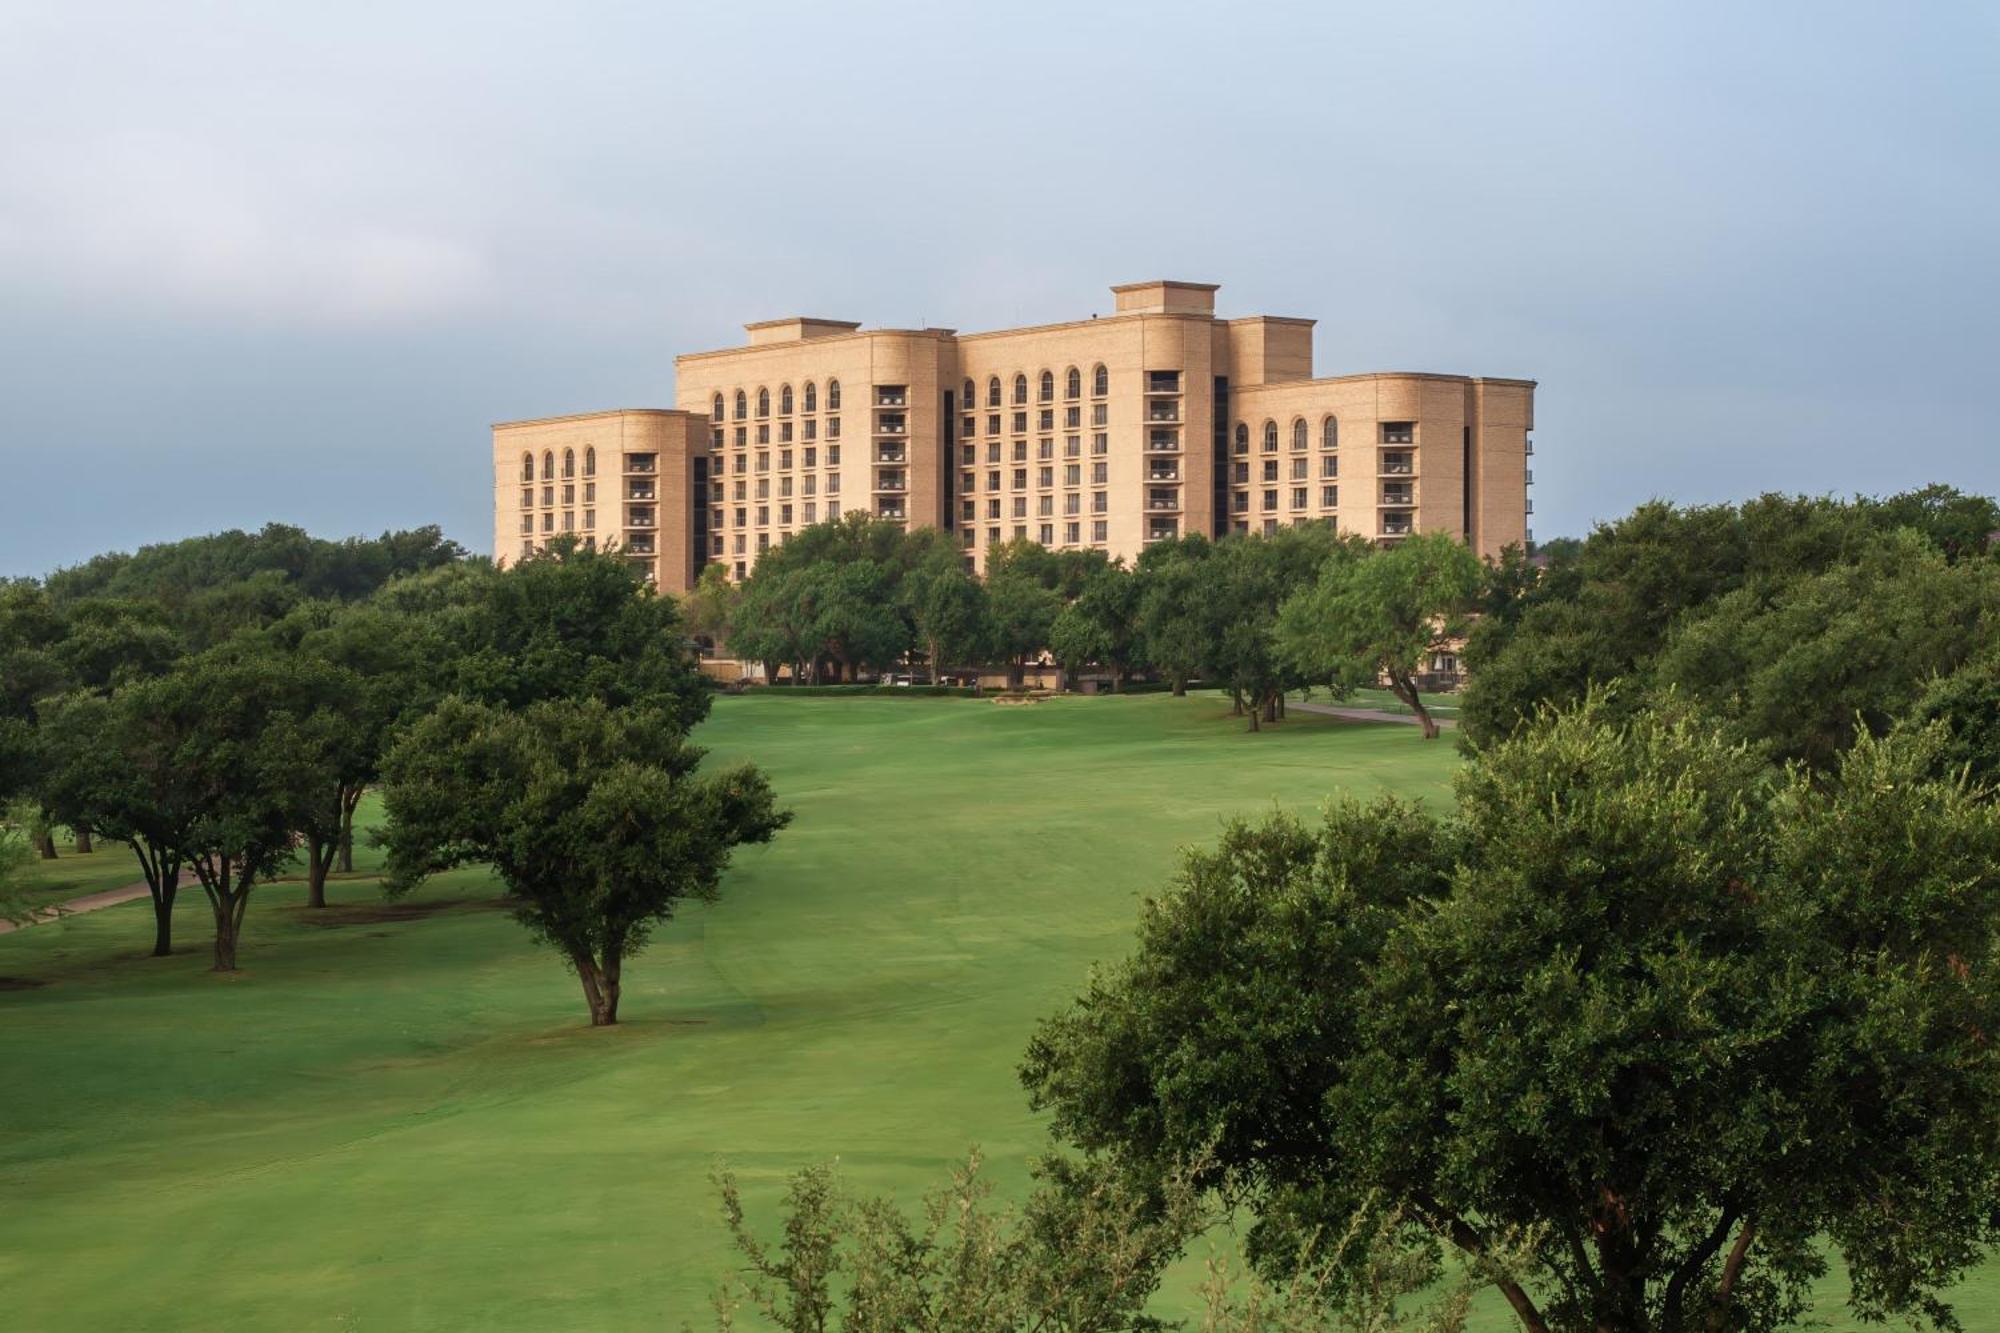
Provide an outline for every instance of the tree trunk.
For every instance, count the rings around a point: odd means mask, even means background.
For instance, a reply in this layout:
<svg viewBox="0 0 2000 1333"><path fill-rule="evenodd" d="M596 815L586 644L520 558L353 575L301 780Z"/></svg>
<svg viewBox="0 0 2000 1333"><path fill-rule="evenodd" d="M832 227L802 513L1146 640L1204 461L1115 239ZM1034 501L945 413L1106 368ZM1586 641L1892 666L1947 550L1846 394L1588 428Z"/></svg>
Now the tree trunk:
<svg viewBox="0 0 2000 1333"><path fill-rule="evenodd" d="M1115 694L1122 692L1123 670L1114 666L1111 670L1111 692Z"/></svg>
<svg viewBox="0 0 2000 1333"><path fill-rule="evenodd" d="M1176 697L1185 697L1187 690L1187 680L1183 677L1175 676L1172 680L1171 696Z"/></svg>
<svg viewBox="0 0 2000 1333"><path fill-rule="evenodd" d="M172 950L172 916L177 889L177 884L167 884L154 890L152 898L155 920L155 941L151 956L158 957L170 956Z"/></svg>
<svg viewBox="0 0 2000 1333"><path fill-rule="evenodd" d="M1400 672L1389 672L1389 680L1392 693L1409 708L1418 720L1423 738L1427 740L1434 739L1440 734L1440 728L1423 705L1413 680Z"/></svg>
<svg viewBox="0 0 2000 1333"><path fill-rule="evenodd" d="M1278 710L1277 697L1275 693L1266 693L1263 704L1263 720L1275 724L1278 720Z"/></svg>
<svg viewBox="0 0 2000 1333"><path fill-rule="evenodd" d="M95 850L90 830L86 827L79 826L74 829L74 848L77 853L85 855L90 854Z"/></svg>
<svg viewBox="0 0 2000 1333"><path fill-rule="evenodd" d="M1231 691L1232 705L1232 716L1241 716L1244 712L1244 706L1242 694L1232 687Z"/></svg>
<svg viewBox="0 0 2000 1333"><path fill-rule="evenodd" d="M602 967L587 949L573 948L569 953L584 992L592 1026L610 1026L616 1024L620 988L618 960L614 956Z"/></svg>
<svg viewBox="0 0 2000 1333"><path fill-rule="evenodd" d="M327 906L325 891L327 873L333 850L318 835L308 835L307 842L308 896L307 907L321 910Z"/></svg>
<svg viewBox="0 0 2000 1333"><path fill-rule="evenodd" d="M58 859L58 852L51 832L45 828L36 833L35 840L39 857L44 860L53 860Z"/></svg>
<svg viewBox="0 0 2000 1333"><path fill-rule="evenodd" d="M236 970L238 917L231 899L216 899L214 906L215 935L213 945L213 971L224 972Z"/></svg>
<svg viewBox="0 0 2000 1333"><path fill-rule="evenodd" d="M1010 661L1008 673L1009 689L1015 692L1020 692L1024 688L1025 665L1025 659L1019 658Z"/></svg>
<svg viewBox="0 0 2000 1333"><path fill-rule="evenodd" d="M337 855L337 870L341 873L352 873L354 869L353 854L353 823L355 808L361 793L357 789L343 804Z"/></svg>

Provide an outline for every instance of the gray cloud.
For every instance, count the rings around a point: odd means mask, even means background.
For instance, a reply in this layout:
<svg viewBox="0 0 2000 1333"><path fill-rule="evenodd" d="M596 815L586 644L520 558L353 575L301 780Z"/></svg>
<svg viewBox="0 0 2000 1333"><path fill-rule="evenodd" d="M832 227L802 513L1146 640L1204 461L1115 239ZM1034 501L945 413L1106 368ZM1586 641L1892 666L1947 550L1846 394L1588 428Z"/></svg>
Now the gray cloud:
<svg viewBox="0 0 2000 1333"><path fill-rule="evenodd" d="M1986 7L1724 6L1022 5L980 10L885 4L632 7L17 4L0 22L0 455L7 479L0 572L34 572L114 547L277 517L332 534L436 520L474 547L490 533L486 423L509 416L672 401L672 354L735 341L741 321L800 311L884 323L989 328L1105 310L1109 283L1157 275L1221 281L1224 309L1318 316L1318 372L1420 367L1540 378L1535 530L1573 533L1654 493L1705 501L1763 489L1886 490L1937 480L2000 491L1986 386L2000 338L2000 270L1988 253L2000 202L2000 26Z"/></svg>

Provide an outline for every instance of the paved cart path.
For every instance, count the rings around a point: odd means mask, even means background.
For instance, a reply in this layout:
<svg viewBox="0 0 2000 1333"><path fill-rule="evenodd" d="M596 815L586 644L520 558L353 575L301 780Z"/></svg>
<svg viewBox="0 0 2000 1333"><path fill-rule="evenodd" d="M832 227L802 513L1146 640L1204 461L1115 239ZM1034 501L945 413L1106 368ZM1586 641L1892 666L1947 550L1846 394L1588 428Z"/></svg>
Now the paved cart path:
<svg viewBox="0 0 2000 1333"><path fill-rule="evenodd" d="M85 895L40 909L31 916L21 921L0 920L0 936L24 927L58 919L63 916L89 912L148 897L150 887L142 881L137 883ZM187 882L183 876L182 885Z"/></svg>
<svg viewBox="0 0 2000 1333"><path fill-rule="evenodd" d="M1399 723L1418 726L1418 720L1415 715L1361 707L1353 707L1321 704L1299 701L1287 701L1286 708L1355 721ZM1438 717L1433 713L1433 719L1440 728L1451 729L1456 727L1457 721Z"/></svg>

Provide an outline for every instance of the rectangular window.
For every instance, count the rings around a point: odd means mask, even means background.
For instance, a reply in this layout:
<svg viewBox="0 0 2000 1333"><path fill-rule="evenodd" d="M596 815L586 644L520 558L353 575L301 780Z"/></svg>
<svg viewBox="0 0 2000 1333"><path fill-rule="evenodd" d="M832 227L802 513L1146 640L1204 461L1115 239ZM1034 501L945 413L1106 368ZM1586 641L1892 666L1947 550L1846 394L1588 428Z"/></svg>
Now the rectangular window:
<svg viewBox="0 0 2000 1333"><path fill-rule="evenodd" d="M1108 498L1106 492L1094 492L1091 497L1091 513L1100 514L1108 512Z"/></svg>
<svg viewBox="0 0 2000 1333"><path fill-rule="evenodd" d="M1097 403L1092 406L1091 424L1095 427L1100 427L1108 424L1108 403Z"/></svg>
<svg viewBox="0 0 2000 1333"><path fill-rule="evenodd" d="M793 520L793 506L789 504L780 505L780 523L784 525L790 525Z"/></svg>
<svg viewBox="0 0 2000 1333"><path fill-rule="evenodd" d="M1279 476L1278 467L1278 461L1273 459L1263 461L1262 470L1262 480L1266 482L1276 482Z"/></svg>
<svg viewBox="0 0 2000 1333"><path fill-rule="evenodd" d="M1022 496L1017 496L1012 498L1011 507L1011 517L1018 519L1027 517L1026 497Z"/></svg>
<svg viewBox="0 0 2000 1333"><path fill-rule="evenodd" d="M1106 520L1094 520L1092 524L1092 535L1091 540L1095 543L1104 543L1107 539L1108 524Z"/></svg>
<svg viewBox="0 0 2000 1333"><path fill-rule="evenodd" d="M1073 435L1065 437L1064 446L1064 458L1079 458L1081 453L1080 442L1080 437Z"/></svg>
<svg viewBox="0 0 2000 1333"><path fill-rule="evenodd" d="M1001 428L1001 417L999 413L988 414L986 428L987 435L999 435Z"/></svg>
<svg viewBox="0 0 2000 1333"><path fill-rule="evenodd" d="M807 419L804 423L803 438L810 441L817 438L817 419Z"/></svg>
<svg viewBox="0 0 2000 1333"><path fill-rule="evenodd" d="M1291 504L1293 508L1301 509L1307 507L1308 501L1308 487L1295 487L1292 491Z"/></svg>
<svg viewBox="0 0 2000 1333"><path fill-rule="evenodd" d="M840 418L828 418L826 435L829 440L841 438L840 424Z"/></svg>
<svg viewBox="0 0 2000 1333"><path fill-rule="evenodd" d="M1274 489L1265 489L1262 495L1262 508L1267 511L1276 510L1278 492Z"/></svg>
<svg viewBox="0 0 2000 1333"><path fill-rule="evenodd" d="M780 451L778 464L781 469L790 469L793 465L793 451L788 449Z"/></svg>
<svg viewBox="0 0 2000 1333"><path fill-rule="evenodd" d="M1076 522L1067 522L1064 526L1064 543L1072 545L1077 544L1080 539L1080 524Z"/></svg>
<svg viewBox="0 0 2000 1333"><path fill-rule="evenodd" d="M756 510L756 523L760 526L768 526L769 522L769 509L768 505L759 505Z"/></svg>
<svg viewBox="0 0 2000 1333"><path fill-rule="evenodd" d="M816 513L817 506L815 501L807 501L804 505L804 522L809 525L817 522Z"/></svg>
<svg viewBox="0 0 2000 1333"><path fill-rule="evenodd" d="M1037 515L1041 517L1053 516L1053 495L1044 494L1038 497L1037 504Z"/></svg>
<svg viewBox="0 0 2000 1333"><path fill-rule="evenodd" d="M838 466L841 460L840 445L828 445L826 453L826 466L831 467Z"/></svg>
<svg viewBox="0 0 2000 1333"><path fill-rule="evenodd" d="M1093 435L1092 444L1092 454L1099 456L1106 455L1108 451L1108 434L1099 433Z"/></svg>
<svg viewBox="0 0 2000 1333"><path fill-rule="evenodd" d="M829 473L826 478L826 493L831 496L840 493L840 476L836 473ZM829 504L829 513L830 517L837 510L837 506Z"/></svg>
<svg viewBox="0 0 2000 1333"><path fill-rule="evenodd" d="M1053 467L1040 467L1037 472L1037 483L1039 487L1045 488L1053 486Z"/></svg>
<svg viewBox="0 0 2000 1333"><path fill-rule="evenodd" d="M987 516L989 520L1001 518L1001 501L997 498L992 498L987 501Z"/></svg>
<svg viewBox="0 0 2000 1333"><path fill-rule="evenodd" d="M585 509L583 512L583 527L587 530L594 529L595 523L595 516L594 509Z"/></svg>
<svg viewBox="0 0 2000 1333"><path fill-rule="evenodd" d="M735 428L734 435L734 442L736 446L741 447L747 444L747 428L739 426Z"/></svg>
<svg viewBox="0 0 2000 1333"><path fill-rule="evenodd" d="M1067 464L1064 469L1064 485L1073 487L1080 484L1080 464Z"/></svg>
<svg viewBox="0 0 2000 1333"><path fill-rule="evenodd" d="M1338 457L1334 455L1322 456L1320 475L1324 478L1334 478L1338 476Z"/></svg>
<svg viewBox="0 0 2000 1333"><path fill-rule="evenodd" d="M1038 525L1038 541L1045 546L1053 544L1054 528L1052 524L1045 523Z"/></svg>
<svg viewBox="0 0 2000 1333"><path fill-rule="evenodd" d="M1309 475L1308 471L1309 459L1302 457L1292 459L1291 474L1292 480L1303 480Z"/></svg>
<svg viewBox="0 0 2000 1333"><path fill-rule="evenodd" d="M1103 462L1093 463L1091 479L1093 485L1101 485L1106 484L1108 477L1108 464Z"/></svg>
<svg viewBox="0 0 2000 1333"><path fill-rule="evenodd" d="M1077 430L1081 424L1081 406L1070 406L1064 409L1064 424L1066 430Z"/></svg>
<svg viewBox="0 0 2000 1333"><path fill-rule="evenodd" d="M759 424L756 429L757 430L756 441L758 445L767 445L770 441L770 430L768 424Z"/></svg>
<svg viewBox="0 0 2000 1333"><path fill-rule="evenodd" d="M1012 460L1018 462L1025 461L1027 456L1027 442L1023 440L1015 440L1013 444L1011 455Z"/></svg>
<svg viewBox="0 0 2000 1333"><path fill-rule="evenodd" d="M1027 468L1014 468L1011 475L1011 486L1015 489L1025 489L1027 485Z"/></svg>
<svg viewBox="0 0 2000 1333"><path fill-rule="evenodd" d="M1053 409L1042 409L1038 415L1038 429L1046 431L1053 429L1054 417Z"/></svg>
<svg viewBox="0 0 2000 1333"><path fill-rule="evenodd" d="M968 499L962 502L961 511L962 520L969 523L976 519L976 501Z"/></svg>
<svg viewBox="0 0 2000 1333"><path fill-rule="evenodd" d="M997 470L993 470L988 472L986 489L990 491L997 491L1000 487L1001 473Z"/></svg>
<svg viewBox="0 0 2000 1333"><path fill-rule="evenodd" d="M790 443L793 438L793 425L791 421L787 420L780 423L780 430L779 439L781 443Z"/></svg>
<svg viewBox="0 0 2000 1333"><path fill-rule="evenodd" d="M1072 492L1063 496L1064 504L1063 512L1067 515L1074 515L1080 513L1080 502L1081 498L1079 494Z"/></svg>
<svg viewBox="0 0 2000 1333"><path fill-rule="evenodd" d="M1380 427L1382 444L1408 444L1414 442L1414 422L1383 422Z"/></svg>
<svg viewBox="0 0 2000 1333"><path fill-rule="evenodd" d="M1321 488L1321 505L1325 508L1338 508L1338 486L1328 485Z"/></svg>
<svg viewBox="0 0 2000 1333"><path fill-rule="evenodd" d="M808 473L803 479L802 486L802 495L811 496L816 495L817 477Z"/></svg>

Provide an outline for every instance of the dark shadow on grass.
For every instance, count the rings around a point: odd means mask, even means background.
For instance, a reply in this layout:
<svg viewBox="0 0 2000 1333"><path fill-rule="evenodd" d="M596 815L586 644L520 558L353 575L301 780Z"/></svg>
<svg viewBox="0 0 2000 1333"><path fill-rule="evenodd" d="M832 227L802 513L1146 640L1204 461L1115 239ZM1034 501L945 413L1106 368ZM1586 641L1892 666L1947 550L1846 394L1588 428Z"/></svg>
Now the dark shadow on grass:
<svg viewBox="0 0 2000 1333"><path fill-rule="evenodd" d="M296 922L323 928L335 928L415 921L446 913L510 910L515 904L508 898L456 899L336 905L316 909L298 905L289 906L288 912Z"/></svg>

